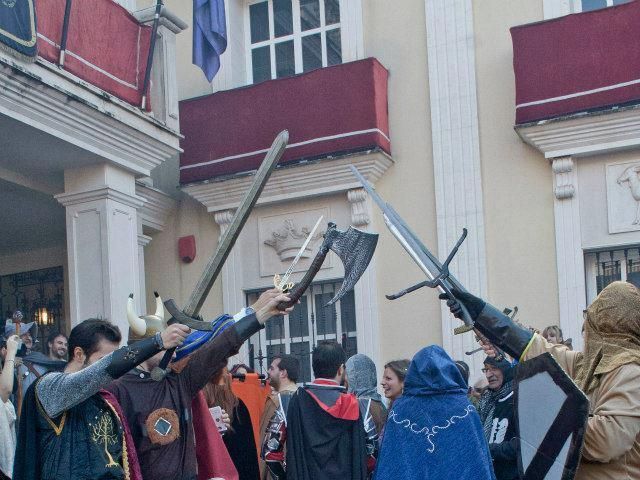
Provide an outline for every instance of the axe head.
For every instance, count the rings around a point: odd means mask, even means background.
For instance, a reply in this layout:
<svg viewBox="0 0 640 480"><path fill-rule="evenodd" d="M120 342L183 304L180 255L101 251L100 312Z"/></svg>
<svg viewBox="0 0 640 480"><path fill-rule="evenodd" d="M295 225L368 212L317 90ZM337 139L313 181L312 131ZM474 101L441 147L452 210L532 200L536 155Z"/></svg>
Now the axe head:
<svg viewBox="0 0 640 480"><path fill-rule="evenodd" d="M331 234L336 236L331 244L330 249L336 253L341 260L344 266L344 279L340 289L327 305L332 305L345 295L348 291L352 289L365 271L369 264L374 253L378 239L378 235L362 231L351 226L346 232L335 230Z"/></svg>

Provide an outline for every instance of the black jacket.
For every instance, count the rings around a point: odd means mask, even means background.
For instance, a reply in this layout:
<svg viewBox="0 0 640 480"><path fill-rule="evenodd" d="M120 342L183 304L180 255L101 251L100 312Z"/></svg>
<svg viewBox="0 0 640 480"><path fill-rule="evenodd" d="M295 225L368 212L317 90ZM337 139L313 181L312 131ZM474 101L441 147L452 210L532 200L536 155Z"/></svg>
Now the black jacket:
<svg viewBox="0 0 640 480"><path fill-rule="evenodd" d="M497 480L515 480L519 479L517 459L518 440L516 436L516 425L513 402L514 398L513 391L510 387L506 393L502 388L497 395L490 391L484 392L486 397L481 399L478 408L482 423L490 426L489 431L485 430L490 451Z"/></svg>

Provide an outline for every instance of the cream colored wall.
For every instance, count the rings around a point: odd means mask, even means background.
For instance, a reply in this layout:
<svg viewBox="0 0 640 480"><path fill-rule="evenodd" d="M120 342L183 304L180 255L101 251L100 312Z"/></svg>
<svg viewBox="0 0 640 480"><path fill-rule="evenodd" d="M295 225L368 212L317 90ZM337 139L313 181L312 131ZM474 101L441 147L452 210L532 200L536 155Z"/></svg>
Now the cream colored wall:
<svg viewBox="0 0 640 480"><path fill-rule="evenodd" d="M173 298L180 307L185 304L212 253L214 252L218 242L219 231L212 214L206 212L205 208L185 195L180 201L174 215L169 218L163 231L152 235L152 240L145 250L145 263L147 298L147 309L152 312L154 308L153 290L157 290L164 299ZM200 313L206 319L211 319L222 313L222 292L219 279L214 285ZM183 263L178 256L178 238L194 234L196 241L196 258L191 264Z"/></svg>
<svg viewBox="0 0 640 480"><path fill-rule="evenodd" d="M523 143L513 130L515 110L515 92L512 45L509 28L513 26L543 20L542 1L520 0L473 0L479 125L486 231L486 245L489 301L498 306L519 306L519 320L537 327L559 323L559 317L552 182L552 171L550 165L541 154Z"/></svg>
<svg viewBox="0 0 640 480"><path fill-rule="evenodd" d="M389 71L388 103L392 152L395 164L376 186L379 192L402 216L428 247L437 250L437 238L429 104L426 29L424 0L403 0L401 9L398 3L385 0L368 0L363 2L363 13L365 56L376 57ZM424 275L406 253L385 226L378 208L374 206L374 224L372 230L381 233L376 254L377 263L381 361L385 362L397 358L411 358L416 351L429 344L442 344L440 307L436 292L430 289L423 289L391 302L383 296L424 280Z"/></svg>

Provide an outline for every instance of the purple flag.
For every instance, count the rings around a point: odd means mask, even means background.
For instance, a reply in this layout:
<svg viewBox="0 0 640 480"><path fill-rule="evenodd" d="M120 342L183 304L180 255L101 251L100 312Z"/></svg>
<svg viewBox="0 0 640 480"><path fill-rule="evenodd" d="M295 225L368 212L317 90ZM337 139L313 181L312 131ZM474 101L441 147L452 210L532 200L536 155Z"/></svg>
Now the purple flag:
<svg viewBox="0 0 640 480"><path fill-rule="evenodd" d="M192 60L193 64L198 65L203 71L210 83L220 68L220 57L226 49L227 44L226 18L225 13L224 0L193 0L193 55Z"/></svg>

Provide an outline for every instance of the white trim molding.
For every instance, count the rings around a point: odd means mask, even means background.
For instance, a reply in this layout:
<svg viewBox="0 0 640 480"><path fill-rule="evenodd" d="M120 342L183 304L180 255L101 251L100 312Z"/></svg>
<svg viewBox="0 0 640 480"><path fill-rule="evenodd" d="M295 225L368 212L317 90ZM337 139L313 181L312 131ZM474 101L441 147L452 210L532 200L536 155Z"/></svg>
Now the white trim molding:
<svg viewBox="0 0 640 480"><path fill-rule="evenodd" d="M569 156L573 157L608 153L640 147L640 106L632 106L631 107L617 108L599 112L585 113L527 124L517 125L515 130L524 142L532 146L544 154L546 158L551 159Z"/></svg>
<svg viewBox="0 0 640 480"><path fill-rule="evenodd" d="M177 204L175 200L166 194L159 190L149 186L140 183L136 183L136 195L143 199L145 202L143 207L139 209L138 214L141 219L142 226L147 227L159 232L163 231L169 216L175 211Z"/></svg>
<svg viewBox="0 0 640 480"><path fill-rule="evenodd" d="M573 0L543 0L544 19L550 19L559 17L567 15L572 13L572 4Z"/></svg>
<svg viewBox="0 0 640 480"><path fill-rule="evenodd" d="M180 134L129 104L93 86L41 59L33 64L22 63L0 51L0 83L3 87L0 91L0 113L60 139L138 175L149 175L151 170L182 151L179 146Z"/></svg>
<svg viewBox="0 0 640 480"><path fill-rule="evenodd" d="M452 263L452 270L460 281L473 293L482 297L487 296L487 278L484 221L478 123L472 0L425 0L426 10L429 81L438 240L438 254L444 258L456 242L464 227L468 228L469 236ZM473 349L475 345L473 334L453 336L453 329L461 323L451 316L448 309L443 304L442 312L443 346L454 358L465 358L464 352ZM481 358L471 357L472 371L478 373L481 367Z"/></svg>
<svg viewBox="0 0 640 480"><path fill-rule="evenodd" d="M354 164L370 182L375 183L393 163L392 159L383 151L373 151L332 159L325 159L300 165L278 168L271 176L256 204L264 205L340 192L359 187L359 183L349 169L349 165ZM253 180L254 172L227 179L216 180L183 186L182 190L201 203L211 212L237 208Z"/></svg>
<svg viewBox="0 0 640 480"><path fill-rule="evenodd" d="M582 247L580 213L578 191L578 180L577 163L570 157L561 157L552 160L554 192L554 211L556 242L556 255L558 280L560 323L565 338L572 338L574 348L579 351L582 347L582 312L586 307L584 253Z"/></svg>

